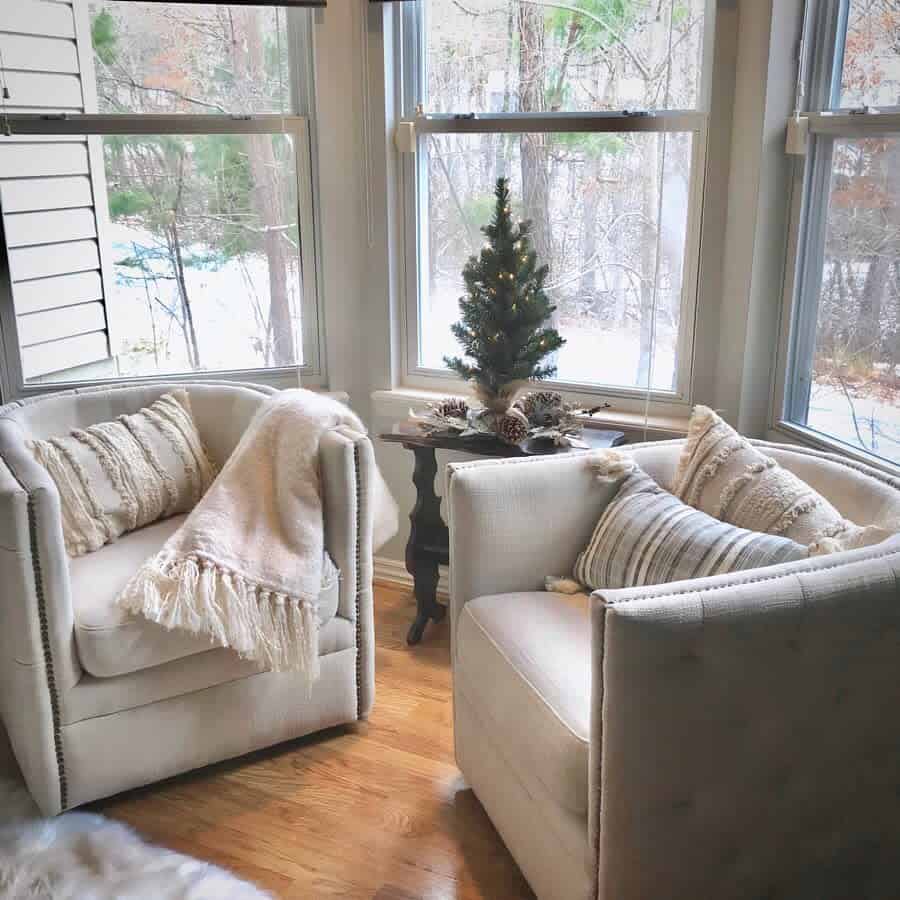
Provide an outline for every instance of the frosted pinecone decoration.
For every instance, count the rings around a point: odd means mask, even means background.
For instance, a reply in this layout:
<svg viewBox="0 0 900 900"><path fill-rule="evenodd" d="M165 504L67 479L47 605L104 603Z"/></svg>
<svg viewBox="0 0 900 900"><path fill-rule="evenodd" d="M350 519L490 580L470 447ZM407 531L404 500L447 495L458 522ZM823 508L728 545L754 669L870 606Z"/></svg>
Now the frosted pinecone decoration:
<svg viewBox="0 0 900 900"><path fill-rule="evenodd" d="M410 416L427 435L444 435L464 439L479 438L500 440L511 445L521 445L527 438L537 443L547 443L563 446L588 446L578 439L582 429L580 416L590 412L565 401L559 392L542 390L526 393L504 412L499 413L480 405L470 405L462 398L446 398L428 403L425 411L418 413L411 411Z"/></svg>
<svg viewBox="0 0 900 900"><path fill-rule="evenodd" d="M511 444L519 444L529 436L529 423L524 413L512 406L506 413L499 417L496 428L497 434L504 442Z"/></svg>
<svg viewBox="0 0 900 900"><path fill-rule="evenodd" d="M468 418L469 408L465 400L458 398L446 398L434 404L433 409L440 416L446 418L457 418L464 421Z"/></svg>
<svg viewBox="0 0 900 900"><path fill-rule="evenodd" d="M424 412L419 414L411 409L410 414L411 419L417 422L420 428L428 434L435 434L460 435L470 429L469 422L472 412L466 401L460 398L445 398L440 400L428 403Z"/></svg>
<svg viewBox="0 0 900 900"><path fill-rule="evenodd" d="M531 428L548 428L559 424L569 410L562 397L558 392L542 390L528 393L519 398L513 406L519 410L526 416Z"/></svg>

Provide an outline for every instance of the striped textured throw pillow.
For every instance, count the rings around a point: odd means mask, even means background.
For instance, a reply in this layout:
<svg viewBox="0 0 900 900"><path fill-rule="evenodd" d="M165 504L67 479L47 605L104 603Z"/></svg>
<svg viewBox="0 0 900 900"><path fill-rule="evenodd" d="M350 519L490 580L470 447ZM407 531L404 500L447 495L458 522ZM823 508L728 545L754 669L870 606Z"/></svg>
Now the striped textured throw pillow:
<svg viewBox="0 0 900 900"><path fill-rule="evenodd" d="M187 392L180 389L165 394L147 407L114 420L71 431L70 436L31 441L30 447L37 461L45 467L56 484L60 497L64 540L68 555L76 557L96 550L126 533L158 520L191 510L215 478L215 467L207 455L194 421Z"/></svg>
<svg viewBox="0 0 900 900"><path fill-rule="evenodd" d="M592 589L633 587L658 584L772 565L807 558L808 549L786 538L745 530L720 521L685 504L662 488L646 473L636 468L601 515L587 548L577 558L574 575L578 581Z"/></svg>

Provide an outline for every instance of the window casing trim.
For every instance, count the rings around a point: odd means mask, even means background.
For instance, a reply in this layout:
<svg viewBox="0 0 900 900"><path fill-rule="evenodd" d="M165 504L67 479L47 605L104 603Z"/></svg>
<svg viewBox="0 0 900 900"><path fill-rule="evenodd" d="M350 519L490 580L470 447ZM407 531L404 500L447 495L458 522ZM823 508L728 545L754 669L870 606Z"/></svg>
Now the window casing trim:
<svg viewBox="0 0 900 900"><path fill-rule="evenodd" d="M393 18L394 46L400 48L395 60L395 99L405 121L415 123L417 146L416 154L399 153L399 190L403 238L400 245L403 294L401 301L401 382L403 387L460 392L461 381L446 370L419 366L419 332L418 309L423 236L418 226L418 208L427 186L422 142L431 134L463 134L549 132L598 132L691 133L692 147L677 353L676 387L673 391L651 390L649 396L655 407L661 403L677 410L690 406L693 400L694 355L703 249L701 236L709 134L709 106L711 93L716 0L707 0L704 27L703 66L697 110L675 110L536 113L494 113L462 118L454 114L423 114L418 107L425 62L423 17L418 3L409 3ZM642 410L649 394L646 388L549 380L544 383L573 396L616 399L618 408Z"/></svg>
<svg viewBox="0 0 900 900"><path fill-rule="evenodd" d="M805 156L793 159L785 276L781 302L781 323L771 397L770 438L785 437L824 450L841 453L887 472L897 473L900 467L886 459L798 422L806 419L809 402L809 385L816 323L811 312L817 309L821 287L834 140L841 138L859 138L891 134L900 136L900 108L892 107L849 109L839 107L841 73L843 64L843 43L837 39L846 29L850 0L808 0L804 39L804 54L799 63L802 73L810 73L806 108L802 110L809 132Z"/></svg>
<svg viewBox="0 0 900 900"><path fill-rule="evenodd" d="M6 118L13 136L95 136L125 134L288 134L292 137L296 158L302 307L301 338L304 363L299 366L191 372L158 373L146 376L129 376L67 381L26 382L22 369L11 281L7 276L0 283L0 323L5 361L4 400L78 387L126 382L139 383L169 377L201 379L212 377L240 380L257 380L281 386L296 384L299 379L311 386L320 386L326 381L323 360L324 336L324 318L321 306L319 242L316 226L319 217L314 214L311 122L307 116L260 115L255 116L116 114L79 114L57 115L11 114ZM98 232L98 246L103 247L103 235Z"/></svg>
<svg viewBox="0 0 900 900"><path fill-rule="evenodd" d="M25 384L22 374L10 276L5 260L0 262L0 395L4 401L61 390L127 382L137 384L169 378L201 380L213 377L221 380L254 381L278 388L302 385L318 389L328 385L325 324L320 195L318 177L318 134L316 108L316 72L314 15L311 9L282 9L286 26L289 58L289 95L292 114L245 116L186 115L156 116L145 114L112 115L70 114L66 116L8 115L11 124L16 120L33 120L32 128L41 128L40 121L53 123L44 131L34 130L31 134L53 133L86 134L71 122L110 120L156 119L160 124L173 120L186 128L188 119L199 119L192 134L217 133L213 121L228 121L218 133L279 133L292 120L303 123L304 139L294 143L304 160L297 159L302 284L312 289L301 295L303 301L301 322L304 365L299 366L156 374L134 377L93 379ZM76 4L75 26L79 50L79 67L88 90L94 91L94 72L90 49L90 26L86 4ZM0 215L0 253L5 253L5 238ZM142 133L138 127L129 124L129 133ZM115 126L110 131L97 133L116 134ZM91 165L103 162L96 158Z"/></svg>

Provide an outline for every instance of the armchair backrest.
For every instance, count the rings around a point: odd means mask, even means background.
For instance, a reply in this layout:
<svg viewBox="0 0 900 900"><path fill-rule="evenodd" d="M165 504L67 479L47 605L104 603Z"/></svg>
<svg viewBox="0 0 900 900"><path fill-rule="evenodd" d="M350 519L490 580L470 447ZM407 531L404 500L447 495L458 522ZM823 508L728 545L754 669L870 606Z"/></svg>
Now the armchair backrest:
<svg viewBox="0 0 900 900"><path fill-rule="evenodd" d="M782 466L791 471L826 498L847 518L860 525L878 525L888 528L900 528L900 479L852 459L799 446L759 441L750 441L763 452L772 457ZM681 440L635 444L621 449L633 455L641 467L666 489L671 489L678 460L683 444Z"/></svg>
<svg viewBox="0 0 900 900"><path fill-rule="evenodd" d="M16 402L0 408L0 427L12 441L17 433L20 440L43 438L68 434L70 430L114 419L118 416L135 412L174 388L183 387L188 390L197 426L214 461L220 465L226 460L261 403L274 389L266 386L229 382L180 382L174 380L135 385L93 387L62 392Z"/></svg>

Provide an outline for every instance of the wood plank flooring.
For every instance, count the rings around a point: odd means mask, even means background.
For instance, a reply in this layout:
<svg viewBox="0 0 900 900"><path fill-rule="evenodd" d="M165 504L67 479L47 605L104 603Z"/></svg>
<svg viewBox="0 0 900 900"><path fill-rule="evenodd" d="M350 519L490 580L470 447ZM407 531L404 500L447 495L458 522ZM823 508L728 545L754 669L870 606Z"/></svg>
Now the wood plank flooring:
<svg viewBox="0 0 900 900"><path fill-rule="evenodd" d="M454 762L447 622L429 626L422 644L410 649L404 639L414 608L409 592L381 586L376 590L376 703L370 722L330 731L192 773L93 805L94 809L131 825L149 840L227 868L282 898L372 898L376 900L501 900L533 897L524 879Z"/></svg>

